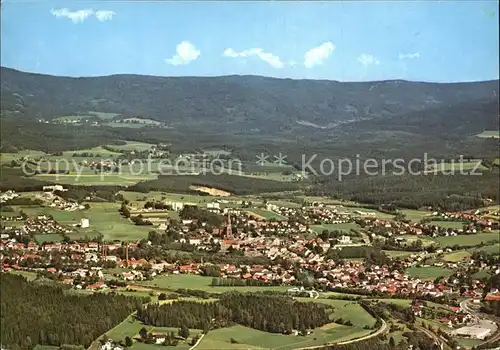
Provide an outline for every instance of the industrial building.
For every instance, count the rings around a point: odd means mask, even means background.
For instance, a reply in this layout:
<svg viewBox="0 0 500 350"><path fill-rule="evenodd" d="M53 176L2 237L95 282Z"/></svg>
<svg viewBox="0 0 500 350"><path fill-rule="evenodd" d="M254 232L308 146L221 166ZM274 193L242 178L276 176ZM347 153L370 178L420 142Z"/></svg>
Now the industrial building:
<svg viewBox="0 0 500 350"><path fill-rule="evenodd" d="M452 332L451 333L452 336L455 336L463 338L476 339L483 340L489 336L492 330L491 329L482 327L478 325L473 325L475 326L468 326L457 329Z"/></svg>

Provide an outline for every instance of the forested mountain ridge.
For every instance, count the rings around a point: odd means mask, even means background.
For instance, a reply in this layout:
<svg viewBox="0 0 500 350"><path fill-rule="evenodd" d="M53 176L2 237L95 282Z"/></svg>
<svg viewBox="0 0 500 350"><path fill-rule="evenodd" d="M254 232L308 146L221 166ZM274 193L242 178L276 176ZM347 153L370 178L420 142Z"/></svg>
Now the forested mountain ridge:
<svg viewBox="0 0 500 350"><path fill-rule="evenodd" d="M279 130L294 128L329 128L341 123L376 118L395 117L425 110L470 103L480 100L495 100L498 93L498 80L472 83L451 83L447 84L414 82L398 80L374 82L344 82L317 80L303 80L281 79L257 76L185 77L164 77L133 75L116 75L97 77L72 78L22 72L8 68L1 67L1 96L2 110L27 118L43 118L50 119L57 116L96 111L141 116L164 121L173 126L196 125L205 124L219 126L223 122L227 129L236 128Z"/></svg>

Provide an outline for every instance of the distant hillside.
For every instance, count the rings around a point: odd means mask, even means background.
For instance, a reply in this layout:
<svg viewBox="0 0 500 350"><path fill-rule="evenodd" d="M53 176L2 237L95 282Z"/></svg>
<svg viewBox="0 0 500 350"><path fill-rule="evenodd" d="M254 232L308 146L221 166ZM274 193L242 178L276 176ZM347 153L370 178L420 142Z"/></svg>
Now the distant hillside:
<svg viewBox="0 0 500 350"><path fill-rule="evenodd" d="M341 129L345 131L358 132L363 130L380 132L385 131L391 131L404 132L414 134L424 134L437 137L441 139L446 139L483 132L485 130L498 130L499 126L499 106L498 99L490 99L485 99L463 102L453 105L437 106L421 111L410 112L406 114L398 116L391 116L383 118L379 117L368 120L359 121L341 126Z"/></svg>
<svg viewBox="0 0 500 350"><path fill-rule="evenodd" d="M398 124L398 116L415 117L418 123L429 122L442 109L447 110L456 106L474 105L497 100L498 81L444 84L400 81L368 82L346 82L280 79L252 76L197 77L163 77L132 75L116 75L103 77L73 78L27 73L1 67L1 100L3 114L16 115L31 119L38 118L50 119L59 116L95 111L122 114L126 116L140 116L163 121L176 128L194 126L218 129L224 124L224 129L239 132L261 131L270 132L303 129L328 130L340 124L370 119ZM457 118L468 118L457 114Z"/></svg>

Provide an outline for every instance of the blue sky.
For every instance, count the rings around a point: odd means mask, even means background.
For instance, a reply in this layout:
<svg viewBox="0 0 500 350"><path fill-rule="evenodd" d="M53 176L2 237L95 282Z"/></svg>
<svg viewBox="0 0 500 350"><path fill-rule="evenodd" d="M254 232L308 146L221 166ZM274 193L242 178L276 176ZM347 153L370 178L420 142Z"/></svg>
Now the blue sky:
<svg viewBox="0 0 500 350"><path fill-rule="evenodd" d="M249 74L288 78L302 78L356 81L395 79L448 82L499 79L499 22L497 1L449 1L281 2L277 1L247 2L230 1L222 2L163 2L67 1L63 2L2 0L1 41L1 64L5 66L27 71L70 76L90 76L126 73L172 76L211 76L235 74Z"/></svg>

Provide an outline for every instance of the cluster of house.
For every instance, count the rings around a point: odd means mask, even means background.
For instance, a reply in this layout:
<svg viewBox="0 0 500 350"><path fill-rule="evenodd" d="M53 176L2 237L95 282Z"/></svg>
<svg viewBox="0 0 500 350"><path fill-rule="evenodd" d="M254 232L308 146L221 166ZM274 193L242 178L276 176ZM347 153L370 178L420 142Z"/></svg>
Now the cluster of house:
<svg viewBox="0 0 500 350"><path fill-rule="evenodd" d="M97 168L95 169L104 168L113 168L119 164L115 161L94 161L86 163L86 161L84 161L84 165L86 165L90 167L92 169Z"/></svg>
<svg viewBox="0 0 500 350"><path fill-rule="evenodd" d="M336 208L331 208L321 203L315 203L310 207L292 208L270 204L267 204L267 210L273 211L285 217L292 217L298 221L310 224L339 224L353 221L353 217L352 213L340 211Z"/></svg>
<svg viewBox="0 0 500 350"><path fill-rule="evenodd" d="M371 218L373 219L366 219L365 217L363 224L365 225L365 229L372 230L376 229L378 234L389 237L395 235L424 235L433 237L442 236L455 236L463 234L472 234L483 231L490 231L493 229L499 229L498 222L490 219L481 219L481 221L473 221L469 223L464 222L464 228L454 229L441 227L437 225L424 223L412 222L409 223Z"/></svg>
<svg viewBox="0 0 500 350"><path fill-rule="evenodd" d="M500 213L493 211L493 212L477 210L473 213L463 212L453 212L433 213L441 220L462 221L466 223L468 228L475 227L479 230L486 230L499 229L500 226L498 220L494 220L491 218L485 217L485 214L489 214L492 216L496 216L498 217Z"/></svg>
<svg viewBox="0 0 500 350"><path fill-rule="evenodd" d="M49 207L58 209L64 211L70 211L81 210L85 209L85 206L72 201L68 201L58 196L52 194L52 193L48 192L42 197L47 203Z"/></svg>
<svg viewBox="0 0 500 350"><path fill-rule="evenodd" d="M43 186L43 191L46 192L53 192L57 191L64 192L68 190L61 185L49 185L47 186Z"/></svg>
<svg viewBox="0 0 500 350"><path fill-rule="evenodd" d="M272 259L282 256L293 263L288 267L277 264L268 266L223 264L218 265L221 278L232 278L258 280L263 283L293 286L299 284L298 271L311 271L313 280L325 290L351 289L392 294L441 296L458 291L462 285L458 279L434 282L411 277L400 271L390 270L388 266L372 266L368 270L364 263L352 261L335 261L316 251L310 249L313 242L326 248L328 243L315 240L296 240L292 242L275 238L271 241L259 240L261 252ZM108 287L100 269L91 267L105 261L113 261L119 266L127 269L113 277L127 282L145 279L144 271L148 271L149 277L164 273L175 274L201 274L207 264L193 263L183 265L155 260L120 258L116 251L123 246L119 243L99 245L95 242L81 243L55 243L39 245L33 243L25 244L9 241L0 243L0 250L9 252L10 264L4 264L2 268L5 272L11 269L27 269L25 262L28 259L43 261L43 264L37 264L33 270L45 270L50 273L58 274L64 283L75 285L75 288L82 288L94 290ZM474 279L472 288L465 292L468 297L480 300L484 283ZM56 252L62 253L63 271L57 270L50 263L50 256ZM423 253L417 253L403 261L402 269L416 263ZM137 249L137 243L130 243L128 249ZM73 280L78 277L83 280L76 285ZM85 283L93 276L93 283ZM69 272L64 272L65 267L70 266ZM470 261L463 262L465 269ZM4 255L0 252L0 258L3 262ZM494 293L489 298L497 298ZM495 272L500 274L500 268ZM462 266L448 266L461 268Z"/></svg>
<svg viewBox="0 0 500 350"><path fill-rule="evenodd" d="M473 316L467 312L463 311L460 307L451 307L451 311L455 314L453 314L449 316L440 318L439 321L440 322L447 325L448 327L452 328L455 326L460 326L468 323L472 321L473 321Z"/></svg>
<svg viewBox="0 0 500 350"><path fill-rule="evenodd" d="M4 203L12 199L19 197L19 194L14 191L10 190L7 191L3 193L0 193L0 203Z"/></svg>
<svg viewBox="0 0 500 350"><path fill-rule="evenodd" d="M27 218L24 223L24 225L21 229L21 234L25 235L42 234L47 234L56 233L67 234L73 232L73 230L71 227L57 223L56 221L45 215L39 215L35 218Z"/></svg>

